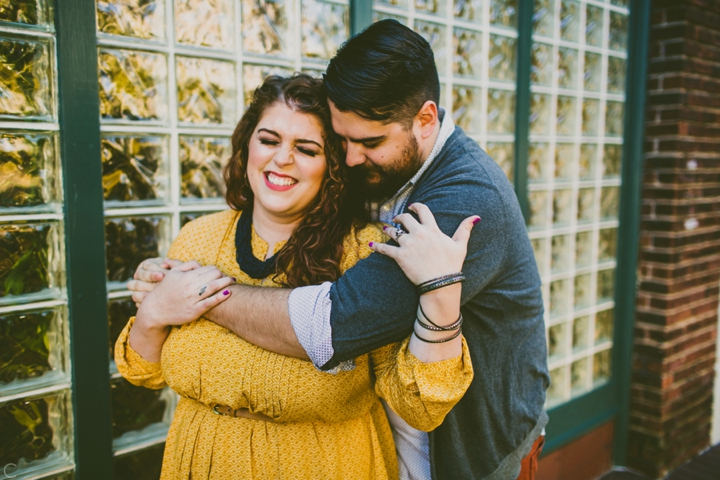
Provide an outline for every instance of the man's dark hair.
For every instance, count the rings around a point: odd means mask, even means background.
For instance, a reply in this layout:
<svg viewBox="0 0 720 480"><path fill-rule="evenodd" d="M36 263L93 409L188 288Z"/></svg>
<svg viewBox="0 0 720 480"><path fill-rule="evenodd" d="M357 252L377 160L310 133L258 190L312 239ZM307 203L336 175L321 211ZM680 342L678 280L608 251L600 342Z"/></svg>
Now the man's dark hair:
<svg viewBox="0 0 720 480"><path fill-rule="evenodd" d="M340 111L351 111L365 118L386 123L397 122L408 125L426 101L430 100L438 104L440 93L438 74L432 49L423 37L395 20L383 20L369 26L361 33L345 42L331 61L324 76L328 97Z"/></svg>

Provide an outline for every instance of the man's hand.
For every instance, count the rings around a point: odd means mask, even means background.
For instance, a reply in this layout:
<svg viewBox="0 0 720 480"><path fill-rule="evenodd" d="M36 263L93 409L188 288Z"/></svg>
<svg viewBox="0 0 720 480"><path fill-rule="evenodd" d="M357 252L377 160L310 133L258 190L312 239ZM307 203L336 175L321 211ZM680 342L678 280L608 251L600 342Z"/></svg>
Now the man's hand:
<svg viewBox="0 0 720 480"><path fill-rule="evenodd" d="M181 266L183 263L177 260L165 259L158 257L144 260L137 268L133 278L135 280L130 280L127 284L127 288L133 292L132 297L138 308L149 292L154 290L158 283L162 281L168 271L172 268ZM192 268L185 268L188 270L200 267L199 263L195 262ZM188 262L189 265L194 262Z"/></svg>

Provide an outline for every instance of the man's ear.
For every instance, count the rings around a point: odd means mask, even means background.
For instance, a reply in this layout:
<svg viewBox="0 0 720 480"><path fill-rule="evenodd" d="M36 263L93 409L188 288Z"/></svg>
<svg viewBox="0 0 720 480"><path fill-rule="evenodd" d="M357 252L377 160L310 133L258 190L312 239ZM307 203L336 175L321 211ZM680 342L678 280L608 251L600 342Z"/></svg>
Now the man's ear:
<svg viewBox="0 0 720 480"><path fill-rule="evenodd" d="M432 136L435 129L439 122L438 111L438 107L434 101L428 100L423 105L418 112L415 118L415 125L417 129L416 135L417 135L422 139L426 139Z"/></svg>

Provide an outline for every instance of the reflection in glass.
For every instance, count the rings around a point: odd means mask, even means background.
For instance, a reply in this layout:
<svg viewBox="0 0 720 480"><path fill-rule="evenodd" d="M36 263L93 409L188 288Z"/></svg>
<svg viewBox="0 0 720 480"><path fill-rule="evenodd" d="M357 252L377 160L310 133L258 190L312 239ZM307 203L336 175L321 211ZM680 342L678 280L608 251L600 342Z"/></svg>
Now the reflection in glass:
<svg viewBox="0 0 720 480"><path fill-rule="evenodd" d="M592 231L585 231L576 233L575 256L575 268L581 268L589 266L592 262Z"/></svg>
<svg viewBox="0 0 720 480"><path fill-rule="evenodd" d="M48 23L47 4L45 0L17 0L11 1L5 0L0 8L0 21L33 25L43 25Z"/></svg>
<svg viewBox="0 0 720 480"><path fill-rule="evenodd" d="M534 43L532 48L531 65L531 80L533 84L542 85L550 85L552 81L553 70L552 47L553 46L541 43Z"/></svg>
<svg viewBox="0 0 720 480"><path fill-rule="evenodd" d="M574 281L574 310L580 310L586 308L591 305L592 298L591 283L591 274L577 275Z"/></svg>
<svg viewBox="0 0 720 480"><path fill-rule="evenodd" d="M547 143L533 143L530 144L528 151L528 181L534 183L543 183L549 181L550 171L549 146Z"/></svg>
<svg viewBox="0 0 720 480"><path fill-rule="evenodd" d="M163 40L165 36L165 13L163 0L97 0L97 28L100 33L133 37L152 40Z"/></svg>
<svg viewBox="0 0 720 480"><path fill-rule="evenodd" d="M488 102L487 129L488 133L512 133L514 130L515 114L515 92L508 90L496 90L492 89L488 91Z"/></svg>
<svg viewBox="0 0 720 480"><path fill-rule="evenodd" d="M244 102L246 107L251 103L253 93L257 87L261 85L266 77L272 75L288 76L293 74L291 69L287 68L263 65L259 65L243 64L243 88Z"/></svg>
<svg viewBox="0 0 720 480"><path fill-rule="evenodd" d="M597 345L612 340L613 334L613 324L614 320L613 309L600 311L596 315L595 328L594 343Z"/></svg>
<svg viewBox="0 0 720 480"><path fill-rule="evenodd" d="M604 144L603 165L603 178L617 178L620 174L620 170L622 150L622 145L616 144Z"/></svg>
<svg viewBox="0 0 720 480"><path fill-rule="evenodd" d="M302 54L306 57L327 60L333 57L342 43L348 39L350 31L349 22L349 6L312 0L302 0L302 18L301 22L302 40Z"/></svg>
<svg viewBox="0 0 720 480"><path fill-rule="evenodd" d="M582 119L582 133L586 135L594 136L598 134L600 110L600 100L586 98L583 100Z"/></svg>
<svg viewBox="0 0 720 480"><path fill-rule="evenodd" d="M178 43L209 47L228 50L232 49L233 43L232 21L233 15L232 0L175 0L174 16L175 36Z"/></svg>
<svg viewBox="0 0 720 480"><path fill-rule="evenodd" d="M439 72L443 72L446 64L447 56L447 49L445 41L445 37L446 27L440 24L416 20L415 23L414 30L422 36L430 45L434 53L436 65L438 66Z"/></svg>
<svg viewBox="0 0 720 480"><path fill-rule="evenodd" d="M193 220L194 220L208 214L212 213L214 212L183 212L185 213L181 213L181 219L180 225L181 227Z"/></svg>
<svg viewBox="0 0 720 480"><path fill-rule="evenodd" d="M160 256L159 241L162 219L158 217L123 217L105 219L106 251L107 277L109 281L124 282L131 279L137 267L144 259Z"/></svg>
<svg viewBox="0 0 720 480"><path fill-rule="evenodd" d="M606 382L610 379L611 369L611 348L600 352L594 355L593 364L593 383L595 386Z"/></svg>
<svg viewBox="0 0 720 480"><path fill-rule="evenodd" d="M567 391L565 367L561 367L550 371L550 375L551 383L549 388L547 391L547 399L548 407L562 402L565 398L566 392Z"/></svg>
<svg viewBox="0 0 720 480"><path fill-rule="evenodd" d="M551 265L551 273L560 273L569 270L571 261L571 249L570 236L566 235L552 236Z"/></svg>
<svg viewBox="0 0 720 480"><path fill-rule="evenodd" d="M35 311L0 315L0 387L4 384L19 380L25 380L39 377L51 371L61 368L61 346L62 338L59 338L59 312L55 310Z"/></svg>
<svg viewBox="0 0 720 480"><path fill-rule="evenodd" d="M163 137L145 137L110 135L102 136L101 142L104 200L125 202L132 201L162 199L166 195L167 178L162 169L167 161L166 142Z"/></svg>
<svg viewBox="0 0 720 480"><path fill-rule="evenodd" d="M517 0L495 0L490 3L490 24L495 26L510 27L514 28L516 26Z"/></svg>
<svg viewBox="0 0 720 480"><path fill-rule="evenodd" d="M574 353L588 348L590 341L589 342L590 330L590 317L584 316L585 317L576 318L573 322L573 326L572 347Z"/></svg>
<svg viewBox="0 0 720 480"><path fill-rule="evenodd" d="M415 0L415 11L433 14L441 14L445 12L445 6L446 0Z"/></svg>
<svg viewBox="0 0 720 480"><path fill-rule="evenodd" d="M133 385L123 378L112 380L111 391L113 438L117 438L130 431L140 430L154 423L162 422L166 406L166 402L163 396L163 390L153 390Z"/></svg>
<svg viewBox="0 0 720 480"><path fill-rule="evenodd" d="M609 56L608 59L608 72L607 91L610 93L615 93L619 94L623 93L625 89L626 73L626 60L617 57Z"/></svg>
<svg viewBox="0 0 720 480"><path fill-rule="evenodd" d="M47 44L41 42L4 38L0 38L0 64L2 68L0 75L0 116L5 115L15 117L49 119L54 115L52 84L50 78L50 58Z"/></svg>
<svg viewBox="0 0 720 480"><path fill-rule="evenodd" d="M242 0L242 26L243 48L245 52L289 57L291 48L289 19L292 15L292 3L286 0Z"/></svg>
<svg viewBox="0 0 720 480"><path fill-rule="evenodd" d="M569 225L572 216L572 212L571 208L572 204L572 190L568 189L561 190L556 190L553 195L553 226L556 227Z"/></svg>
<svg viewBox="0 0 720 480"><path fill-rule="evenodd" d="M598 303L606 301L612 300L614 295L614 277L615 269L604 270L598 271L597 278L597 299Z"/></svg>
<svg viewBox="0 0 720 480"><path fill-rule="evenodd" d="M516 75L516 62L515 58L516 46L516 40L512 38L490 34L490 43L488 59L488 75L490 79L502 81L514 82Z"/></svg>
<svg viewBox="0 0 720 480"><path fill-rule="evenodd" d="M453 121L469 134L479 134L481 127L481 110L480 106L482 90L478 88L466 87L458 85L453 87Z"/></svg>
<svg viewBox="0 0 720 480"><path fill-rule="evenodd" d="M616 187L604 187L601 192L600 209L600 213L601 219L608 219L617 218L619 207L619 189Z"/></svg>
<svg viewBox="0 0 720 480"><path fill-rule="evenodd" d="M605 131L606 135L617 136L622 136L623 126L623 115L624 103L622 102L607 101L606 107L605 126Z"/></svg>
<svg viewBox="0 0 720 480"><path fill-rule="evenodd" d="M603 12L602 8L588 5L586 7L586 23L585 27L586 43L593 46L602 46L603 22Z"/></svg>
<svg viewBox="0 0 720 480"><path fill-rule="evenodd" d="M480 80L482 68L482 33L470 30L459 28L453 28L453 73L460 76L473 77Z"/></svg>
<svg viewBox="0 0 720 480"><path fill-rule="evenodd" d="M567 96L557 96L557 104L556 133L559 135L571 135L575 133L576 119L576 98Z"/></svg>
<svg viewBox="0 0 720 480"><path fill-rule="evenodd" d="M549 327L548 332L548 356L551 361L557 358L563 358L566 354L566 347L567 343L566 336L566 324L563 323Z"/></svg>
<svg viewBox="0 0 720 480"><path fill-rule="evenodd" d="M514 143L504 142L488 142L487 147L487 152L503 170L511 183L514 181Z"/></svg>
<svg viewBox="0 0 720 480"><path fill-rule="evenodd" d="M117 480L157 480L161 474L162 461L164 450L164 444L160 444L149 448L138 451L134 451L128 454L121 456L115 456L113 459L113 477Z"/></svg>
<svg viewBox="0 0 720 480"><path fill-rule="evenodd" d="M533 134L545 134L549 133L551 122L551 95L538 94L534 93L531 98L530 131Z"/></svg>
<svg viewBox="0 0 720 480"><path fill-rule="evenodd" d="M0 465L16 464L22 459L29 461L44 459L50 452L57 451L59 442L55 435L56 424L64 415L64 396L55 396L38 399L13 401L0 407L0 424L2 428L2 435L0 435ZM60 436L64 432L58 432Z"/></svg>
<svg viewBox="0 0 720 480"><path fill-rule="evenodd" d="M165 56L159 54L137 51L102 49L99 53L99 69L100 111L103 119L112 120L165 120L167 116L167 98L166 85L167 69Z"/></svg>
<svg viewBox="0 0 720 480"><path fill-rule="evenodd" d="M545 256L547 241L545 238L537 238L535 239L531 239L531 243L534 253L535 258L539 273L541 277L545 275L546 269L545 262L546 264L546 254Z"/></svg>
<svg viewBox="0 0 720 480"><path fill-rule="evenodd" d="M177 84L178 106L178 121L194 123L234 123L236 119L235 102L235 66L231 62L200 58L177 57Z"/></svg>
<svg viewBox="0 0 720 480"><path fill-rule="evenodd" d="M555 151L555 163L554 174L556 181L569 181L572 179L575 153L575 145L571 144L556 144Z"/></svg>
<svg viewBox="0 0 720 480"><path fill-rule="evenodd" d="M397 7L407 7L408 3L407 0L374 0L374 4L375 3L382 5Z"/></svg>
<svg viewBox="0 0 720 480"><path fill-rule="evenodd" d="M480 23L482 12L482 0L454 0L454 18L469 21L473 21L476 23Z"/></svg>
<svg viewBox="0 0 720 480"><path fill-rule="evenodd" d="M588 361L587 357L571 363L571 390L573 394L576 394L586 390L589 388L588 368Z"/></svg>
<svg viewBox="0 0 720 480"><path fill-rule="evenodd" d="M568 310L568 299L570 294L569 287L570 287L569 280L564 279L551 282L550 287L550 313L551 317L555 317L566 314Z"/></svg>
<svg viewBox="0 0 720 480"><path fill-rule="evenodd" d="M609 27L608 48L614 50L625 51L627 47L628 15L623 14L611 11L609 13Z"/></svg>
<svg viewBox="0 0 720 480"><path fill-rule="evenodd" d="M558 48L558 87L562 88L573 89L577 88L577 71L578 53L576 49L562 48Z"/></svg>
<svg viewBox="0 0 720 480"><path fill-rule="evenodd" d="M599 230L598 262L602 262L611 261L615 259L617 247L617 228L609 228Z"/></svg>
<svg viewBox="0 0 720 480"><path fill-rule="evenodd" d="M580 6L578 2L574 0L561 0L560 13L560 35L563 40L574 42L579 41L580 13Z"/></svg>
<svg viewBox="0 0 720 480"><path fill-rule="evenodd" d="M54 135L45 133L0 133L0 208L15 207L35 207L57 200L58 190L56 184L58 177L58 173L56 169L56 157Z"/></svg>
<svg viewBox="0 0 720 480"><path fill-rule="evenodd" d="M577 213L577 223L587 223L592 222L594 216L595 194L595 188L582 188L578 190Z"/></svg>
<svg viewBox="0 0 720 480"><path fill-rule="evenodd" d="M21 224L0 224L0 299L5 296L35 293L55 286L53 275L57 259L54 258L56 253L57 236L54 225L49 223L23 223Z"/></svg>
<svg viewBox="0 0 720 480"><path fill-rule="evenodd" d="M117 339L127 323L129 319L137 313L137 307L131 297L108 300L108 307L109 339L109 358L114 358L114 347Z"/></svg>
<svg viewBox="0 0 720 480"><path fill-rule="evenodd" d="M587 91L592 91L596 92L600 90L601 84L601 79L602 57L601 55L589 52L585 52L584 73L584 89Z"/></svg>
<svg viewBox="0 0 720 480"><path fill-rule="evenodd" d="M179 157L181 165L181 197L186 198L195 198L204 199L221 197L224 189L224 183L222 177L222 167L230 156L230 138L179 136Z"/></svg>
<svg viewBox="0 0 720 480"><path fill-rule="evenodd" d="M528 227L530 229L546 228L547 224L547 214L548 192L544 191L532 191L528 193L529 207L529 213L527 221Z"/></svg>
<svg viewBox="0 0 720 480"><path fill-rule="evenodd" d="M580 180L593 180L596 175L597 153L598 149L596 144L582 144L580 149L579 176Z"/></svg>
<svg viewBox="0 0 720 480"><path fill-rule="evenodd" d="M533 27L533 34L552 37L553 35L554 0L534 0Z"/></svg>

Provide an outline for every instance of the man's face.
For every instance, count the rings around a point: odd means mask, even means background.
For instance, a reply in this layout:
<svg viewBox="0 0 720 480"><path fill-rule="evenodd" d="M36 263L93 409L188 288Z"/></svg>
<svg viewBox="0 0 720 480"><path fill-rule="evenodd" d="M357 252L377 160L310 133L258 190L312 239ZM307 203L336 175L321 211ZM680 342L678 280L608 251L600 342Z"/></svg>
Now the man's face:
<svg viewBox="0 0 720 480"><path fill-rule="evenodd" d="M350 168L351 181L359 183L363 191L371 201L380 201L392 197L419 169L422 163L418 142L412 129L396 122L385 124L379 121L368 120L352 112L340 112L330 100L333 129L343 138L343 144L346 150L346 163Z"/></svg>

